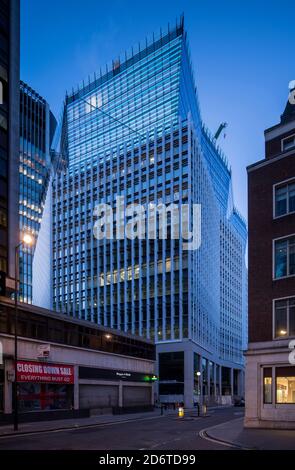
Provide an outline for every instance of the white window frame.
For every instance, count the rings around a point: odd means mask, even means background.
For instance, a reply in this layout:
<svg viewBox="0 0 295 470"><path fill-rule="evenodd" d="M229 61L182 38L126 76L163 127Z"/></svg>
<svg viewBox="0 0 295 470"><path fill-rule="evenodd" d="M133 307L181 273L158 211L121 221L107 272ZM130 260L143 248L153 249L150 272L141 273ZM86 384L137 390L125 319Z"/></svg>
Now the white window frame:
<svg viewBox="0 0 295 470"><path fill-rule="evenodd" d="M291 150L294 148L295 150L295 134L292 134L282 139L281 140L281 152L283 152ZM284 147L284 141L288 140L288 139L292 138L293 136L294 142L294 146L291 147L285 150Z"/></svg>
<svg viewBox="0 0 295 470"><path fill-rule="evenodd" d="M274 368L273 364L262 364L260 365L261 379L261 407L265 409L269 409L273 407L274 405L274 396L276 392L274 384ZM272 397L272 402L270 403L264 403L264 369L266 368L271 368L272 372L272 377L271 375L272 383L271 393Z"/></svg>
<svg viewBox="0 0 295 470"><path fill-rule="evenodd" d="M291 278L295 277L295 274L288 274L285 276L280 277L276 278L275 275L275 244L277 241L291 238L295 237L295 233L288 235L274 239L273 238L272 245L273 243L272 250L273 256L272 265L273 263L272 269L273 267L272 280L274 281L278 281L284 279ZM289 260L287 257L287 263L289 268Z"/></svg>
<svg viewBox="0 0 295 470"><path fill-rule="evenodd" d="M292 177L277 183L273 185L273 219L277 219L288 216L288 215L295 214L295 211L289 211L289 198L287 198L287 212L284 214L277 216L276 215L276 190L278 186L287 186L293 182L295 183L295 176L293 177Z"/></svg>
<svg viewBox="0 0 295 470"><path fill-rule="evenodd" d="M295 403L277 403L276 375L276 369L282 367L295 367L288 363L284 363L277 364L279 363L273 364L275 363L265 364L266 363L260 364L260 375L261 391L260 395L261 399L261 409L281 409L288 410L294 412ZM264 404L264 389L263 378L264 374L263 372L264 368L272 368L272 404Z"/></svg>
<svg viewBox="0 0 295 470"><path fill-rule="evenodd" d="M279 337L275 336L275 304L277 301L281 301L285 300L294 299L295 301L295 292L294 295L278 298L273 299L272 304L272 328L273 340L277 341L287 339L293 338L293 336L290 336L289 333L289 314L287 317L287 330L288 334L285 336L283 336Z"/></svg>

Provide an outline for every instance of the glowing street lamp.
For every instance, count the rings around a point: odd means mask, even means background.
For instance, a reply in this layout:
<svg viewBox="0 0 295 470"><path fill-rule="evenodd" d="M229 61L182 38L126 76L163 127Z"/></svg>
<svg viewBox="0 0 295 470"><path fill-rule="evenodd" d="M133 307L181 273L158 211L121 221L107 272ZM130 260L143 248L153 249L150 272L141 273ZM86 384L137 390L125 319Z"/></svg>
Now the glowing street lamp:
<svg viewBox="0 0 295 470"><path fill-rule="evenodd" d="M24 244L28 246L32 246L33 244L33 238L31 234L27 233L25 233L23 237L21 245L22 244Z"/></svg>

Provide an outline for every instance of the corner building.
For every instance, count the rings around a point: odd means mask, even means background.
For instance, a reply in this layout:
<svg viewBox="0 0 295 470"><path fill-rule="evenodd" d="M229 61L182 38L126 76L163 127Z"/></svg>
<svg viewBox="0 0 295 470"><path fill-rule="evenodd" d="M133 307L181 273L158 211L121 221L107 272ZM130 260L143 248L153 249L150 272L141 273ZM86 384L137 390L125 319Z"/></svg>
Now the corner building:
<svg viewBox="0 0 295 470"><path fill-rule="evenodd" d="M158 392L161 401L170 402L183 401L187 407L198 401L213 403L230 402L233 396L243 394L243 349L245 337L246 307L246 284L245 249L247 234L245 223L233 205L231 194L231 173L225 158L203 125L200 115L184 28L182 20L176 27L124 59L113 62L111 69L66 97L65 103L62 138L62 154L68 165L58 172L53 184L53 224L52 245L53 259L53 309L68 315L151 339L157 344ZM93 235L95 206L99 203L108 203L115 209L117 196L124 196L125 204L178 204L201 205L201 245L198 250L184 251L182 240L171 239L171 224L166 239L96 239Z"/></svg>
<svg viewBox="0 0 295 470"><path fill-rule="evenodd" d="M278 124L265 130L265 159L248 167L249 221L249 343L246 355L246 403L245 426L250 427L295 429L295 356L294 352L295 338L295 106L289 100Z"/></svg>

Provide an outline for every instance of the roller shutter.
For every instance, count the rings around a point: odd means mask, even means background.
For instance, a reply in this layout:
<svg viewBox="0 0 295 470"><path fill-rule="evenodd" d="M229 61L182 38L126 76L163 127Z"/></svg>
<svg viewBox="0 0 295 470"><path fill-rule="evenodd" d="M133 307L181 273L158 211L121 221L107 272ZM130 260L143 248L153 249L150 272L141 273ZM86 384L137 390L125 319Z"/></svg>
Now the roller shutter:
<svg viewBox="0 0 295 470"><path fill-rule="evenodd" d="M108 407L118 406L119 388L118 386L104 385L80 385L79 395L80 405L80 409L110 408Z"/></svg>
<svg viewBox="0 0 295 470"><path fill-rule="evenodd" d="M150 405L151 403L151 387L129 386L124 386L123 389L123 406L131 406Z"/></svg>

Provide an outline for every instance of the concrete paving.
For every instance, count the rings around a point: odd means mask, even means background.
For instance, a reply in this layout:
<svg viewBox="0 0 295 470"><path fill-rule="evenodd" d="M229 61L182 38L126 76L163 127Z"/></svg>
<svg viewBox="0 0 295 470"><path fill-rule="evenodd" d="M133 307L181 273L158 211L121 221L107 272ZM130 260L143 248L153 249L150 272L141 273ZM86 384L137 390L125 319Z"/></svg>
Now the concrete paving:
<svg viewBox="0 0 295 470"><path fill-rule="evenodd" d="M227 447L231 446L242 449L271 450L295 450L295 430L284 430L262 429L245 429L243 426L243 418L241 417L236 419L225 422L213 427L207 428L202 432L202 437L212 442L223 444Z"/></svg>

